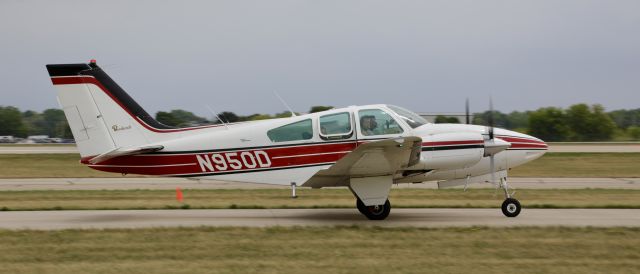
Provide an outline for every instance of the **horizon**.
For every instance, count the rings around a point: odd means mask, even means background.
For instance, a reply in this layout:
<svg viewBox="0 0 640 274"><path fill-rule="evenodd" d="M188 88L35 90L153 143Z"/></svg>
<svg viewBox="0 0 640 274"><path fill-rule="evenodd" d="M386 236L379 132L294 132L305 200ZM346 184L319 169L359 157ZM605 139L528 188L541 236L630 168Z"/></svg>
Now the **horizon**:
<svg viewBox="0 0 640 274"><path fill-rule="evenodd" d="M499 109L494 108L494 112L499 112L504 114L508 114L514 112L521 112L523 113L536 111L541 108L554 107L565 110L574 105L581 104L585 104L589 106L598 105L602 105L597 103L593 104L583 103L574 103L576 104L571 104L565 107L549 106L544 106L534 109L522 110L502 111ZM453 116L466 114L464 110L458 112L454 111L436 112L421 111L409 109L409 110L421 115L440 115L444 116L451 115ZM195 115L208 120L215 119L211 113L207 113L201 114L188 109L174 108L172 109L158 110L155 112L151 113L154 117L159 112L170 112L174 110L182 110L191 112ZM274 115L290 111L287 109L283 109L279 111L264 113L255 112L249 113L241 113L230 110L223 109L215 113L219 114L223 112L232 112L235 114L242 116L248 116L257 114L266 115ZM29 111L40 113L48 109L55 109L62 110L58 107L51 107L40 110L28 109L24 109L17 106L9 105L0 105L0 107L15 107L23 113ZM622 110L635 110L640 109L640 107L615 109L609 109L603 106L605 113ZM490 110L486 109L481 111L470 111L471 115L483 113ZM306 111L293 111L297 114L309 114L308 110ZM341 108L345 108L350 106L329 106L334 109ZM366 104L369 105L377 105L375 104ZM310 106L310 108L314 106ZM321 105L314 105L319 106Z"/></svg>

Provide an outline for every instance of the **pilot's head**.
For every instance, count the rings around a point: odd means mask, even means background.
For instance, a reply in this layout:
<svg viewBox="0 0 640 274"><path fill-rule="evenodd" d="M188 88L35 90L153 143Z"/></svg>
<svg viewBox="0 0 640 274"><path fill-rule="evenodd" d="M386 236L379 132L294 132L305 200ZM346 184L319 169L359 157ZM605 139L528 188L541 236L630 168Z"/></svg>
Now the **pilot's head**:
<svg viewBox="0 0 640 274"><path fill-rule="evenodd" d="M367 115L361 117L360 123L363 130L372 130L376 128L377 126L377 122L375 121L375 117L372 115Z"/></svg>

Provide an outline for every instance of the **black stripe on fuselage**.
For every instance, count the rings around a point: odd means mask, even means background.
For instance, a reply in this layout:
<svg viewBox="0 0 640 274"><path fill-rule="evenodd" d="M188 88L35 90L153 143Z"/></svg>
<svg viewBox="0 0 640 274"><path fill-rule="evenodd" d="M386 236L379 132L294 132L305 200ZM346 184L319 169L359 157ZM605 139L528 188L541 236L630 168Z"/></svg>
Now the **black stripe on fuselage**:
<svg viewBox="0 0 640 274"><path fill-rule="evenodd" d="M162 151L147 153L144 155L160 155L183 154L211 153L225 151L255 150L256 149L266 149L277 148L292 147L307 146L329 144L352 143L358 142L355 140L346 140L342 141L320 142L305 143L291 144L281 145L261 146L245 147L241 147L218 149L197 150L181 151Z"/></svg>
<svg viewBox="0 0 640 274"><path fill-rule="evenodd" d="M251 150L260 149L283 148L287 147L310 146L314 145L335 144L346 143L359 142L355 140L345 140L343 141L319 142L306 143L292 144L281 145L261 146L245 147L241 147L218 149L197 150L181 151L162 151L147 153L144 155L161 155L184 154L212 153L218 152L225 151L230 151ZM471 145L446 146L430 147L422 147L422 151L435 151L444 150L465 149L480 148L484 148L484 145L480 144L475 144Z"/></svg>
<svg viewBox="0 0 640 274"><path fill-rule="evenodd" d="M484 145L480 144L475 144L473 145L468 145L448 146L440 146L426 147L422 147L422 151L433 151L450 150L467 149L484 148Z"/></svg>

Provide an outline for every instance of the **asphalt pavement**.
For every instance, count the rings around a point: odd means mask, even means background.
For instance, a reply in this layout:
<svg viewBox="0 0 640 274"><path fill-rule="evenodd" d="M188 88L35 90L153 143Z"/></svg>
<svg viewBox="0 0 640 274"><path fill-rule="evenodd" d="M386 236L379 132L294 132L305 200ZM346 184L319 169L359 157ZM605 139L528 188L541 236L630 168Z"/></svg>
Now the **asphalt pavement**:
<svg viewBox="0 0 640 274"><path fill-rule="evenodd" d="M518 217L508 218L502 215L500 209L460 209L435 208L403 209L392 209L391 215L384 221L374 221L368 220L354 209L248 209L188 210L92 210L70 211L32 211L0 212L0 229L31 229L44 230L67 229L141 228L154 227L236 226L260 227L277 226L330 226L339 225L344 226L357 225L391 227L405 226L426 227L460 227L481 226L504 227L530 226L613 227L640 227L640 209L524 209Z"/></svg>
<svg viewBox="0 0 640 274"><path fill-rule="evenodd" d="M121 178L32 178L0 179L0 191L19 190L115 190L138 189L174 189L178 187L185 189L249 189L272 188L289 188L289 186L234 182L213 180L192 180L181 178L151 177L123 177ZM516 189L570 189L593 188L628 189L640 189L640 178L527 178L509 177L509 185ZM438 187L434 181L420 184L404 184L394 185L393 188L421 188L434 189ZM469 188L494 188L490 183L469 185Z"/></svg>

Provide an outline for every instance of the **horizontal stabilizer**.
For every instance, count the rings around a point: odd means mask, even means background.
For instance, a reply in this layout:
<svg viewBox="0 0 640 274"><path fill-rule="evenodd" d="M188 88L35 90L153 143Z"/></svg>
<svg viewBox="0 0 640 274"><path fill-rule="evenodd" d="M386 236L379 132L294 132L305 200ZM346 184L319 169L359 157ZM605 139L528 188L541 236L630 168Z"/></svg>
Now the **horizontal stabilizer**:
<svg viewBox="0 0 640 274"><path fill-rule="evenodd" d="M88 162L91 164L96 164L116 157L123 156L141 154L158 151L165 147L161 145L156 145L154 146L149 146L129 148L117 148L99 155L90 159Z"/></svg>

